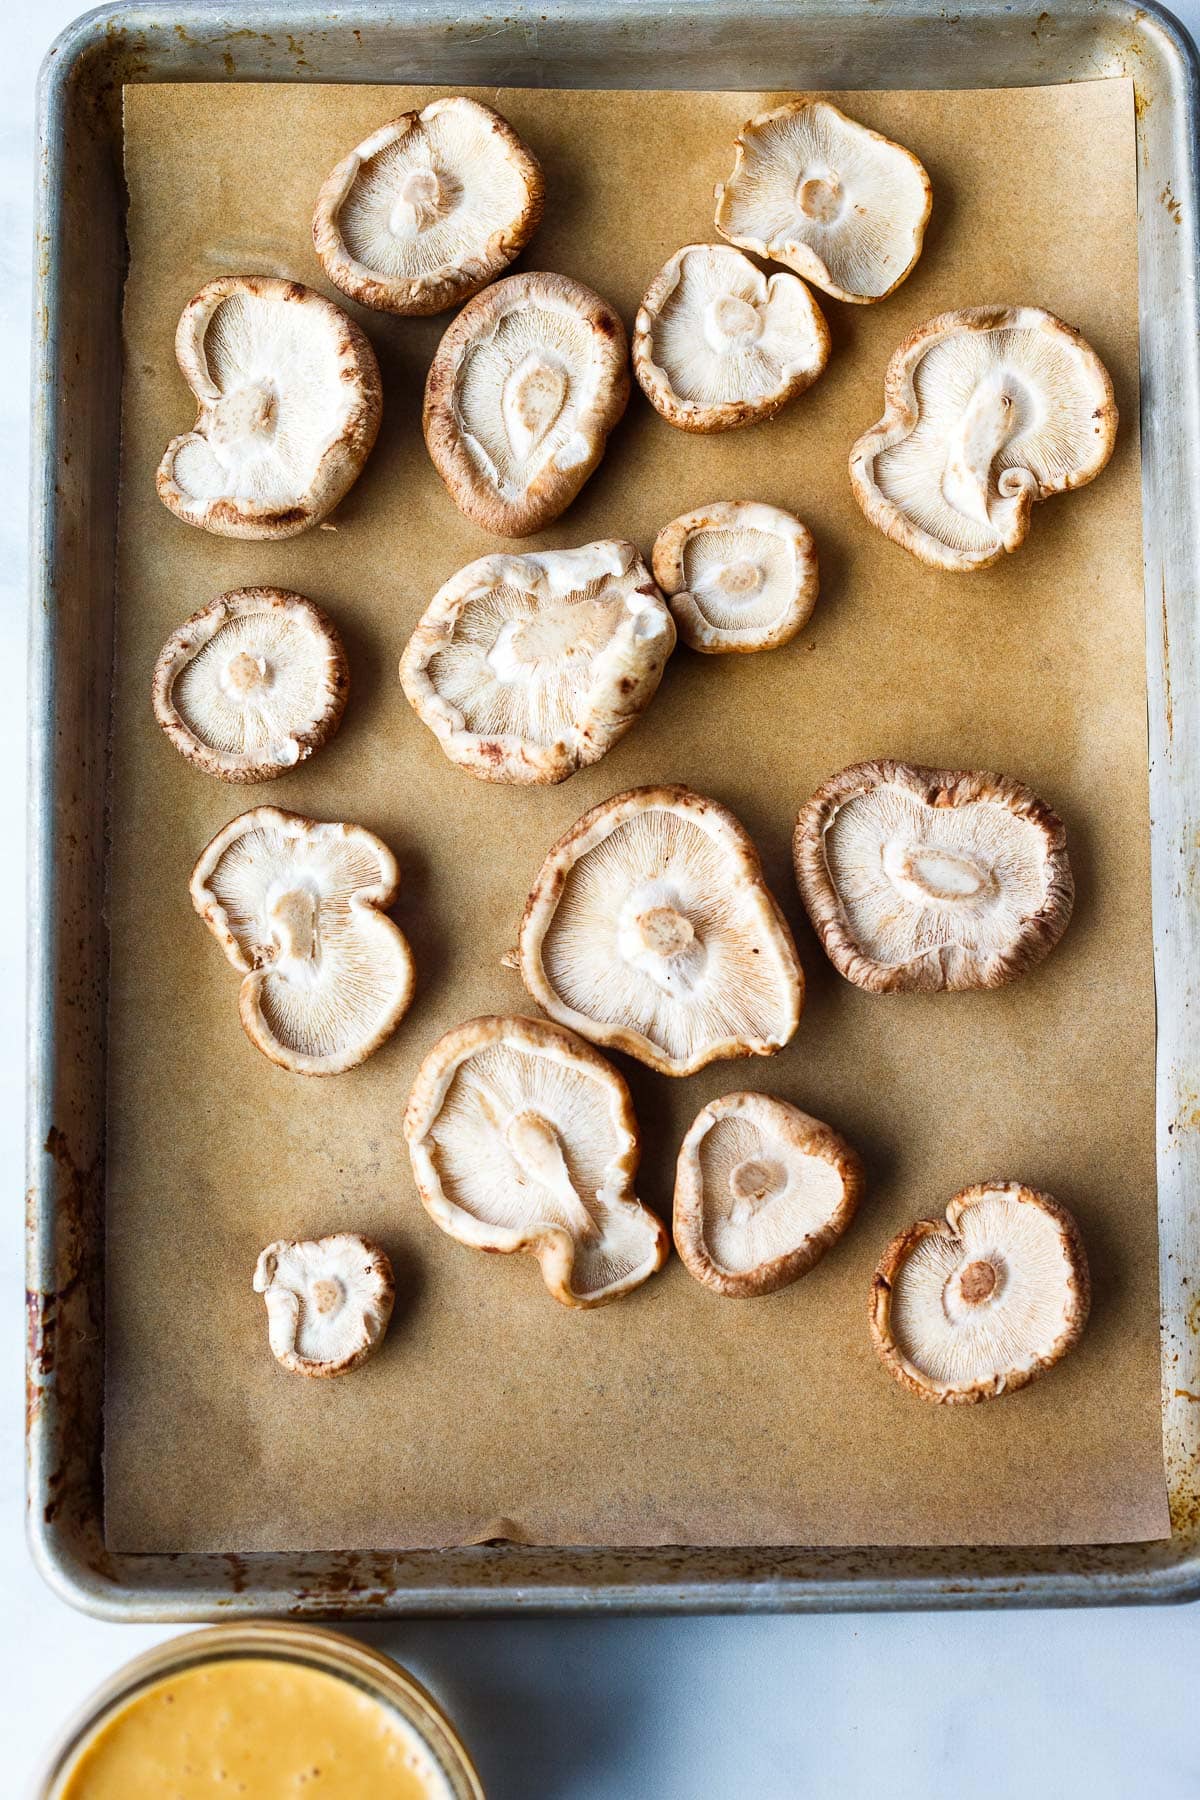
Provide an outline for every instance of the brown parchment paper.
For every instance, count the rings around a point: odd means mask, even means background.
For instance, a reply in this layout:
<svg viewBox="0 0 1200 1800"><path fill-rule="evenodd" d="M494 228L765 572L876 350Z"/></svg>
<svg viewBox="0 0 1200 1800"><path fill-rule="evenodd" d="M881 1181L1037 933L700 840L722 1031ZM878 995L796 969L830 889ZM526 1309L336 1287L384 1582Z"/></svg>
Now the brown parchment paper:
<svg viewBox="0 0 1200 1800"><path fill-rule="evenodd" d="M106 1513L109 1542L123 1550L417 1547L503 1536L532 1543L1038 1543L1152 1538L1168 1531L1160 1439L1146 747L1137 401L1135 162L1129 82L1010 92L840 95L853 115L910 145L929 167L936 201L922 261L898 294L876 307L825 302L835 349L821 382L770 424L703 440L672 431L636 392L600 470L542 545L627 535L648 550L658 526L711 498L757 498L798 511L820 546L822 598L803 638L773 654L715 659L678 651L648 715L600 766L545 792L485 787L450 766L403 699L395 668L409 629L446 576L496 546L458 514L425 456L419 425L422 379L446 320L404 321L357 311L381 357L386 411L378 447L330 530L279 545L224 542L180 525L155 498L154 472L166 440L194 417L171 347L180 308L221 271L288 274L330 293L308 239L314 194L331 164L378 123L433 96L427 89L241 85L133 87L125 96L130 213L114 754ZM628 786L681 780L729 804L752 832L799 943L810 987L799 1034L784 1054L673 1082L626 1064L645 1138L642 1196L669 1215L674 1151L704 1101L745 1085L785 1095L840 1128L865 1154L871 1185L855 1228L811 1275L770 1299L738 1304L702 1290L677 1262L629 1299L576 1315L549 1299L533 1259L482 1257L443 1237L417 1203L399 1126L415 1066L443 1029L480 1011L535 1010L501 959L544 851L589 805ZM1049 799L1067 819L1079 898L1069 934L1043 968L1005 991L984 995L872 998L836 977L803 920L788 862L793 815L821 779L852 759L881 755L1009 771ZM913 325L947 307L1035 302L1080 325L1113 373L1123 420L1115 460L1093 487L1038 508L1027 547L993 571L965 578L926 571L865 524L845 475L850 442L880 415L886 359ZM222 823L257 801L366 824L396 849L404 875L396 914L420 969L417 1000L392 1043L356 1072L307 1082L270 1066L239 1029L236 974L188 904L191 863ZM992 1174L1050 1189L1079 1214L1095 1272L1094 1318L1080 1349L1049 1378L1003 1403L943 1412L910 1399L884 1376L867 1342L866 1296L876 1256L897 1228ZM711 192L740 123L778 94L488 92L546 164L547 218L522 265L572 273L632 315L649 278L682 242L713 238ZM252 582L297 588L331 611L349 643L353 689L341 735L308 765L256 791L207 780L175 754L150 717L150 670L169 631L223 588ZM328 1384L295 1380L274 1365L250 1273L265 1241L347 1228L378 1235L396 1262L399 1301L385 1350L360 1373Z"/></svg>

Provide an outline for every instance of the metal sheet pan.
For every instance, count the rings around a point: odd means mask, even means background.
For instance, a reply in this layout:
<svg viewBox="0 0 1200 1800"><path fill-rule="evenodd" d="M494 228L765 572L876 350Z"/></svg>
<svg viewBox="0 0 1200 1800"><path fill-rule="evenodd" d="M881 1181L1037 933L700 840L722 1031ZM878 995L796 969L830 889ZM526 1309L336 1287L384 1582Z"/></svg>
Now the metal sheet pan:
<svg viewBox="0 0 1200 1800"><path fill-rule="evenodd" d="M875 8L854 0L716 0L687 12L656 0L543 0L491 14L474 1L347 2L336 14L275 0L197 4L104 7L71 25L47 55L39 96L31 617L30 1004L28 1231L28 1499L31 1548L46 1578L67 1600L101 1617L165 1621L276 1613L370 1616L535 1611L760 1611L1166 1601L1200 1595L1200 909L1200 370L1197 130L1200 78L1191 41L1167 12L1118 0L1061 0L1052 12L1003 0L961 0L953 11L919 0ZM125 82L251 80L724 88L1018 86L1131 75L1137 97L1144 523L1155 960L1158 1009L1157 1095L1164 1427L1173 1534L1162 1543L1091 1547L820 1550L539 1549L502 1545L428 1552L229 1555L112 1555L102 1534L103 1257L106 985L107 745L112 643L124 260L120 93Z"/></svg>

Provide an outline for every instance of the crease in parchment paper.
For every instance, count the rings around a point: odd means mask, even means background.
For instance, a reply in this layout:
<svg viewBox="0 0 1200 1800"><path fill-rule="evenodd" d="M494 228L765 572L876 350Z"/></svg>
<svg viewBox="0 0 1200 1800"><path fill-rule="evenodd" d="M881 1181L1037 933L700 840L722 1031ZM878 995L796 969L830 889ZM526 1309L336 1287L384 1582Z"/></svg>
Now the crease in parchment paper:
<svg viewBox="0 0 1200 1800"><path fill-rule="evenodd" d="M153 473L167 441L194 418L172 351L179 310L220 272L278 272L330 293L308 235L314 196L330 167L365 134L434 90L306 85L133 86L125 96L129 239L114 747L105 1525L115 1549L190 1551L445 1546L496 1536L543 1544L1023 1544L1147 1539L1167 1533L1159 1402L1152 988L1139 467L1135 167L1131 84L1106 81L1022 92L845 94L839 104L921 155L935 198L925 251L911 278L882 305L850 307L822 297L834 351L821 381L769 423L705 440L671 430L636 391L598 472L539 547L627 536L647 552L659 527L713 499L758 499L796 511L816 536L823 586L810 626L786 649L742 658L675 653L651 710L605 760L559 787L526 791L478 784L449 764L403 698L396 667L408 633L438 586L467 560L502 547L459 515L430 465L419 431L423 375L450 316L406 321L352 307L380 354L386 400L380 442L328 530L276 545L226 542L180 525L156 499ZM633 784L680 780L729 804L753 835L801 949L809 1000L794 1043L776 1059L720 1064L677 1082L626 1064L646 1144L639 1194L668 1217L675 1152L688 1124L708 1098L749 1086L785 1096L841 1130L865 1156L869 1188L854 1227L809 1276L766 1300L730 1302L692 1282L678 1260L630 1298L588 1314L552 1302L532 1258L474 1254L440 1234L418 1205L400 1131L411 1076L440 1032L477 1012L536 1010L501 962L545 850L590 805ZM892 755L942 766L998 768L1028 783L1065 817L1079 890L1074 923L1048 962L1010 988L982 995L871 997L835 976L802 917L788 860L793 816L823 778L852 759ZM948 307L1035 303L1079 326L1113 373L1123 420L1112 465L1090 488L1036 507L1027 546L990 572L963 578L924 569L866 524L845 473L851 442L881 415L887 358L915 325ZM396 851L403 875L396 916L417 957L417 999L392 1041L359 1070L308 1082L271 1066L238 1026L236 976L187 899L192 861L220 825L257 802L369 826ZM909 1398L879 1368L865 1328L870 1272L889 1237L972 1181L1014 1176L1055 1194L1078 1214L1093 1264L1094 1316L1079 1349L1043 1381L999 1403L947 1412ZM714 240L711 197L742 121L780 95L505 91L491 96L545 163L546 219L518 266L567 272L607 296L630 324L648 281L682 243ZM224 588L258 583L295 588L328 609L347 640L352 690L340 735L307 764L256 790L210 781L176 755L150 716L150 671L169 632ZM381 1238L395 1262L399 1297L386 1346L362 1371L330 1383L301 1382L275 1366L250 1275L265 1242L349 1228Z"/></svg>

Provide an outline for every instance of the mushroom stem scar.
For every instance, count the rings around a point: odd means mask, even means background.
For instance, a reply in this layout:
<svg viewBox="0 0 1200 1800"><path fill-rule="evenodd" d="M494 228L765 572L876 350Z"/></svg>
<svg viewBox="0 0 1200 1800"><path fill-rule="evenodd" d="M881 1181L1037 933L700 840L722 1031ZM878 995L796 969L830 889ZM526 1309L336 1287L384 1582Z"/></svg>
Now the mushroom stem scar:
<svg viewBox="0 0 1200 1800"><path fill-rule="evenodd" d="M1016 387L1008 373L1001 370L988 375L975 390L949 440L942 482L943 497L955 510L985 526L991 525L988 508L990 473L995 457L1016 432L1018 416Z"/></svg>
<svg viewBox="0 0 1200 1800"><path fill-rule="evenodd" d="M666 958L682 954L692 946L696 934L690 920L671 906L655 906L637 916L634 925L641 947L649 953Z"/></svg>
<svg viewBox="0 0 1200 1800"><path fill-rule="evenodd" d="M238 651L229 659L221 673L220 684L224 692L232 697L244 699L269 686L272 678L272 672L264 657L253 655L245 651Z"/></svg>
<svg viewBox="0 0 1200 1800"><path fill-rule="evenodd" d="M732 1200L729 1217L733 1224L745 1224L762 1205L782 1192L787 1184L787 1172L780 1163L772 1159L750 1158L735 1165L729 1176L729 1189Z"/></svg>
<svg viewBox="0 0 1200 1800"><path fill-rule="evenodd" d="M266 382L250 381L221 396L215 403L210 436L214 444L231 446L243 440L264 440L274 436L278 401L273 390Z"/></svg>
<svg viewBox="0 0 1200 1800"><path fill-rule="evenodd" d="M572 1231L584 1239L595 1239L599 1229L571 1180L558 1131L544 1116L531 1109L511 1116L504 1129L504 1141L523 1173L553 1195L567 1215Z"/></svg>
<svg viewBox="0 0 1200 1800"><path fill-rule="evenodd" d="M306 887L283 891L268 899L267 910L273 936L279 947L281 959L308 962L314 958L316 950L316 898Z"/></svg>
<svg viewBox="0 0 1200 1800"><path fill-rule="evenodd" d="M997 1285L997 1273L992 1264L984 1260L976 1260L962 1270L959 1286L963 1300L972 1305L982 1303L992 1295Z"/></svg>
<svg viewBox="0 0 1200 1800"><path fill-rule="evenodd" d="M705 309L703 319L704 335L711 348L720 353L748 347L758 340L763 331L764 321L759 309L751 302L737 295L725 293L714 297Z"/></svg>
<svg viewBox="0 0 1200 1800"><path fill-rule="evenodd" d="M973 859L934 847L913 846L892 840L884 844L882 855L883 870L896 889L915 904L963 904L981 899L991 892L995 882L992 873Z"/></svg>
<svg viewBox="0 0 1200 1800"><path fill-rule="evenodd" d="M802 213L809 219L827 224L833 222L842 210L843 198L841 184L835 174L830 172L824 175L805 175L799 183L797 191L797 202Z"/></svg>
<svg viewBox="0 0 1200 1800"><path fill-rule="evenodd" d="M442 189L436 171L431 167L418 167L409 171L403 179L388 218L388 228L392 236L401 239L411 239L434 223L443 211Z"/></svg>
<svg viewBox="0 0 1200 1800"><path fill-rule="evenodd" d="M543 440L559 418L568 397L568 381L566 372L560 365L535 348L509 374L504 384L501 400L502 417L513 450L520 461L526 460Z"/></svg>

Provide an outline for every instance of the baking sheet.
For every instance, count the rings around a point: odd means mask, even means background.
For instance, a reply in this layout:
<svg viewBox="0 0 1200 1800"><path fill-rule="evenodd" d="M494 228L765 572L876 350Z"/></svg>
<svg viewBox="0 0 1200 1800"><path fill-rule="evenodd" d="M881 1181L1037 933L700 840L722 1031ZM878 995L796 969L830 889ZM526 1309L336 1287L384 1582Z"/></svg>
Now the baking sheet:
<svg viewBox="0 0 1200 1800"><path fill-rule="evenodd" d="M444 323L361 314L384 368L385 426L367 469L328 531L276 546L226 543L182 527L155 499L152 475L166 440L193 417L171 350L178 310L217 272L281 273L326 288L307 238L312 199L327 168L369 129L436 90L235 85L131 88L125 97L130 240L114 748L105 1530L114 1549L228 1550L432 1546L499 1536L538 1543L1037 1543L1136 1540L1167 1534L1159 1403L1145 702L1138 473L1135 174L1129 82L1008 92L843 95L846 109L916 149L931 173L936 202L922 262L894 297L876 308L827 305L835 353L819 384L769 425L704 441L671 431L636 393L602 468L541 545L625 534L642 544L684 508L718 497L756 497L797 510L822 551L822 598L804 636L771 656L711 660L679 650L649 714L601 765L545 793L484 788L450 766L403 700L394 668L410 627L446 575L496 545L459 516L427 461L418 429L423 375ZM636 1295L591 1315L557 1308L530 1258L482 1258L443 1238L418 1207L399 1130L409 1082L422 1053L447 1025L481 1010L534 1010L500 961L545 848L588 806L622 787L681 779L731 805L754 835L799 941L810 993L797 1039L778 1059L721 1065L678 1083L626 1065L646 1137L642 1198L668 1213L673 1155L686 1124L708 1097L749 1084L788 1096L845 1131L866 1156L871 1188L853 1232L808 1278L764 1302L728 1303L695 1285L676 1262ZM793 812L827 773L856 757L881 754L1004 769L1040 790L1067 818L1079 892L1075 922L1044 968L999 994L875 999L839 981L801 918L787 854ZM887 355L914 324L947 306L1031 300L1079 324L1112 371L1124 420L1113 465L1092 488L1037 509L1029 545L1003 567L965 580L922 569L864 524L844 476L850 441L879 415ZM189 907L186 882L195 855L220 824L258 800L370 825L396 849L405 877L396 917L411 937L421 977L416 1003L393 1042L359 1071L308 1083L267 1065L236 1023L237 977ZM972 1179L1011 1173L1058 1194L1081 1218L1096 1278L1093 1322L1079 1350L1049 1379L999 1405L946 1414L908 1399L879 1370L864 1330L870 1270L889 1235ZM740 122L779 95L488 92L547 165L548 217L521 266L561 269L598 288L631 320L645 283L679 243L712 237L710 196ZM205 779L174 754L149 716L149 671L169 630L224 587L257 582L296 587L330 609L349 643L353 693L340 737L301 771L242 793ZM384 1352L352 1380L304 1385L275 1368L249 1275L264 1241L342 1228L380 1235L398 1267L398 1308Z"/></svg>

